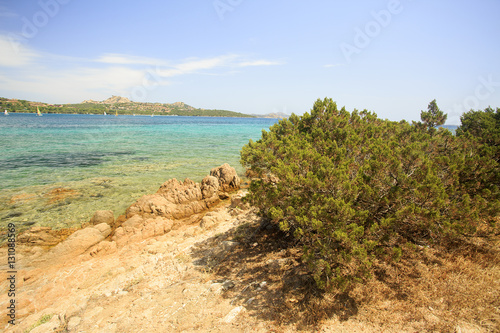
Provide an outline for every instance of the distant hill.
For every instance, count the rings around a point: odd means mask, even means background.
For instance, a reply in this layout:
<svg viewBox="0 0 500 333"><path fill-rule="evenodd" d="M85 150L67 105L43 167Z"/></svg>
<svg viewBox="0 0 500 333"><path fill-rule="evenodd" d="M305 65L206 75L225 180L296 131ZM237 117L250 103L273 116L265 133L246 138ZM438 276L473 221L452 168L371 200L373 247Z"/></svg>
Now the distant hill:
<svg viewBox="0 0 500 333"><path fill-rule="evenodd" d="M137 114L138 115L166 115L189 116L235 117L254 117L256 116L225 110L196 108L182 102L168 103L157 103L135 102L131 101L127 98L119 96L113 96L103 101L85 100L81 103L75 104L52 104L40 102L35 102L17 99L0 98L0 110L6 109L10 112L36 112L36 107L40 107L42 113L84 114L98 114L127 115Z"/></svg>
<svg viewBox="0 0 500 333"><path fill-rule="evenodd" d="M277 112L277 113L259 114L250 114L253 116L261 118L270 118L281 119L285 119L290 117L291 116L282 112Z"/></svg>
<svg viewBox="0 0 500 333"><path fill-rule="evenodd" d="M125 103L131 103L131 101L127 98L119 96L114 96L113 94L113 96L103 101L86 100L81 103L101 104L106 104Z"/></svg>

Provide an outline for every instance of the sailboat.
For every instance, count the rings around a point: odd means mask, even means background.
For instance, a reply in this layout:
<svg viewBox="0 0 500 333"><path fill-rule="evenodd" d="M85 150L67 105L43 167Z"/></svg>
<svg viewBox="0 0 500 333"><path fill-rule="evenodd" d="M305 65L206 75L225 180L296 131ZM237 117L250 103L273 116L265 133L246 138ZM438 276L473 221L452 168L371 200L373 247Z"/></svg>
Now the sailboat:
<svg viewBox="0 0 500 333"><path fill-rule="evenodd" d="M10 114L8 112L5 108L4 115L6 115L6 116Z"/></svg>
<svg viewBox="0 0 500 333"><path fill-rule="evenodd" d="M108 114L104 111L103 115L107 115Z"/></svg>
<svg viewBox="0 0 500 333"><path fill-rule="evenodd" d="M115 112L115 116L118 116L117 109Z"/></svg>
<svg viewBox="0 0 500 333"><path fill-rule="evenodd" d="M40 111L38 105L37 107L37 116L42 116L42 113Z"/></svg>

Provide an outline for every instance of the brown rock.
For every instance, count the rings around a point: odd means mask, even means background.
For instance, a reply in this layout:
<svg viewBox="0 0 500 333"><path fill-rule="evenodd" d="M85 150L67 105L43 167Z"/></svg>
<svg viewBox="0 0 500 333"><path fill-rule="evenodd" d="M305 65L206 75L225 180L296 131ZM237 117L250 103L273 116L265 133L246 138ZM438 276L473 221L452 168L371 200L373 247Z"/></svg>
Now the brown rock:
<svg viewBox="0 0 500 333"><path fill-rule="evenodd" d="M91 257L95 257L99 255L107 254L115 252L117 248L117 246L116 242L102 241L101 242L94 246L90 249L89 253Z"/></svg>
<svg viewBox="0 0 500 333"><path fill-rule="evenodd" d="M249 192L245 192L243 193L239 193L231 197L231 207L234 208L238 208L247 209L251 206L247 203L245 203L244 204L243 199L247 194Z"/></svg>
<svg viewBox="0 0 500 333"><path fill-rule="evenodd" d="M216 197L219 189L219 182L217 178L213 176L206 176L202 181L201 187L202 193L202 195L204 199Z"/></svg>
<svg viewBox="0 0 500 333"><path fill-rule="evenodd" d="M111 241L116 242L117 247L122 247L127 244L156 236L160 236L170 231L173 225L173 220L158 216L154 218L149 218L145 219L139 215L134 215L123 223L122 226L116 229Z"/></svg>
<svg viewBox="0 0 500 333"><path fill-rule="evenodd" d="M178 204L182 204L187 203L193 201L197 201L202 200L203 196L202 194L200 185L196 183L188 178L184 182L178 181L174 178L167 181L163 184L157 192L161 196L171 203Z"/></svg>
<svg viewBox="0 0 500 333"><path fill-rule="evenodd" d="M104 223L93 227L89 227L77 231L71 235L64 241L55 246L50 252L56 258L62 260L77 256L83 253L89 249L94 245L102 241L110 234L111 230L110 226Z"/></svg>
<svg viewBox="0 0 500 333"><path fill-rule="evenodd" d="M155 194L153 195L148 195L144 196L139 199L132 205L127 209L126 213L126 217L129 218L135 215L141 214L166 215L166 208L170 203L164 198L159 195Z"/></svg>
<svg viewBox="0 0 500 333"><path fill-rule="evenodd" d="M145 214L165 217L169 219L182 219L201 212L218 203L217 188L214 177L206 177L201 185L188 179L182 182L172 179L164 183L157 192L156 194L144 196L131 206L127 210L126 216L129 218L135 215L141 215Z"/></svg>
<svg viewBox="0 0 500 333"><path fill-rule="evenodd" d="M128 243L130 236L125 230L123 227L120 227L116 229L112 238L112 239L117 245L117 247L122 247Z"/></svg>
<svg viewBox="0 0 500 333"><path fill-rule="evenodd" d="M125 221L122 225L123 228L137 228L142 229L143 219L138 215L136 215Z"/></svg>
<svg viewBox="0 0 500 333"><path fill-rule="evenodd" d="M189 219L203 212L217 204L220 200L220 195L227 191L232 191L239 188L240 180L236 173L235 169L226 164L216 168L212 169L210 175L205 177L200 184L188 179L183 182L173 179L166 181L155 194L143 196L127 209L126 214L127 220L122 223L122 227L116 230L113 239L119 247L132 241L159 235L166 231L164 224L168 225L167 229L171 228L171 220ZM215 224L206 220L206 226Z"/></svg>
<svg viewBox="0 0 500 333"><path fill-rule="evenodd" d="M101 223L93 227L100 231L102 235L106 238L111 232L111 227L106 223Z"/></svg>
<svg viewBox="0 0 500 333"><path fill-rule="evenodd" d="M105 223L109 225L113 225L115 221L113 211L109 210L99 210L94 213L94 214L90 221L91 226L92 225L96 225L101 223Z"/></svg>
<svg viewBox="0 0 500 333"><path fill-rule="evenodd" d="M220 189L224 191L229 192L239 189L240 185L240 180L237 174L235 169L226 163L221 166L211 170L210 175L216 177L219 182Z"/></svg>
<svg viewBox="0 0 500 333"><path fill-rule="evenodd" d="M204 229L209 229L217 225L226 220L230 219L230 215L224 210L220 210L222 211L215 211L209 212L201 219L200 223L200 227Z"/></svg>

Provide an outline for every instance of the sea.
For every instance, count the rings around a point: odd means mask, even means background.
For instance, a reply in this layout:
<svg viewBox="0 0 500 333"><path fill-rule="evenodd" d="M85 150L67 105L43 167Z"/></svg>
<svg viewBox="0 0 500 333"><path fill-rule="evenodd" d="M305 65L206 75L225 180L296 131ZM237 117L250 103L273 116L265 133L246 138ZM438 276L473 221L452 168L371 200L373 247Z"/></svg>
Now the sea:
<svg viewBox="0 0 500 333"><path fill-rule="evenodd" d="M211 117L95 115L45 114L40 117L33 114L12 113L8 115L0 115L0 227L3 231L7 223L14 223L19 231L34 226L47 226L55 229L77 227L90 220L95 210L112 210L117 218L142 195L154 193L167 180L173 178L180 180L189 178L199 183L215 167L228 163L235 168L240 176L244 175L244 169L240 164L240 150L251 139L255 141L261 137L262 130L266 130L279 120L264 118L233 118Z"/></svg>

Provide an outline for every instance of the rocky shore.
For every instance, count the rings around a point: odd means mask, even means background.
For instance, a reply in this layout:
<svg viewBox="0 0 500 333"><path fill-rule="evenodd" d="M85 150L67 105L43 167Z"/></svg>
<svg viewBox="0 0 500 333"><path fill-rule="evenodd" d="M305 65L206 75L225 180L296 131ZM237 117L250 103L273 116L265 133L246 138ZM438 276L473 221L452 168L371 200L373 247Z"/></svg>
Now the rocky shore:
<svg viewBox="0 0 500 333"><path fill-rule="evenodd" d="M225 326L232 325L243 308L231 305L229 300L222 299L220 294L232 284L227 281L212 281L206 265L208 258L215 260L234 248L237 242L225 239L206 250L206 256L197 260L192 258L193 249L204 242L244 223L256 223L259 218L240 201L245 192L240 190L240 181L233 167L226 164L214 169L199 184L187 179L183 182L172 179L164 183L155 194L143 196L127 209L126 213L115 220L113 211L97 211L91 220L80 229L63 231L38 227L32 228L17 237L15 298L9 297L7 292L0 294L1 326L7 332L135 332L191 330L213 327L223 331ZM9 324L8 307L11 299L16 299L15 325ZM8 266L3 264L1 290L9 290ZM7 248L3 247L1 257L7 259Z"/></svg>

